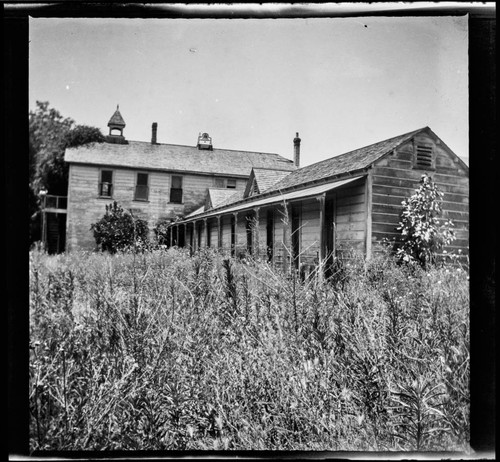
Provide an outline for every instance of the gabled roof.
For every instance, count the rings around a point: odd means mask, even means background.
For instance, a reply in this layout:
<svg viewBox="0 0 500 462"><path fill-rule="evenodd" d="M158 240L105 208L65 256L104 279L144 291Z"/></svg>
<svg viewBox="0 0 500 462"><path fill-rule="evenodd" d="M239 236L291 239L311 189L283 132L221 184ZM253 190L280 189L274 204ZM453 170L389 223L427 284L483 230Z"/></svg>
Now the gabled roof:
<svg viewBox="0 0 500 462"><path fill-rule="evenodd" d="M229 203L223 204L203 214L204 216L236 210L243 210L259 204L267 204L291 195L299 197L307 191L316 194L318 188L322 189L327 188L331 185L338 187L353 179L358 179L363 175L363 171L404 143L410 140L416 135L424 131L433 137L438 138L428 126L420 129L355 150L290 172L268 189L259 194L238 198ZM441 145L458 159L459 163L468 170L464 162L457 156L441 140ZM355 172L361 176L352 176Z"/></svg>
<svg viewBox="0 0 500 462"><path fill-rule="evenodd" d="M209 188L207 191L206 201L204 205L195 210L186 216L185 219L191 218L196 216L201 215L208 211L207 206L207 202L211 205L210 209L223 207L229 204L240 201L243 197L244 191L240 190L228 189L221 189Z"/></svg>
<svg viewBox="0 0 500 462"><path fill-rule="evenodd" d="M248 197L252 195L259 194L263 193L271 187L290 173L290 171L279 170L275 170L259 168L253 168L248 181L247 186L245 190L244 197Z"/></svg>
<svg viewBox="0 0 500 462"><path fill-rule="evenodd" d="M211 209L219 206L227 202L231 197L235 195L236 191L233 189L223 189L209 188L207 192L208 205Z"/></svg>
<svg viewBox="0 0 500 462"><path fill-rule="evenodd" d="M110 119L108 123L108 127L111 126L116 126L125 127L125 122L120 112L119 113L119 109L118 105L116 110Z"/></svg>
<svg viewBox="0 0 500 462"><path fill-rule="evenodd" d="M91 143L73 148L68 148L65 153L65 161L71 163L87 164L100 166L119 167L150 170L192 173L213 174L240 177L248 177L253 167L290 171L295 169L294 162L277 154L223 149L200 150L193 146L188 146L168 144L152 144L148 142L129 141L129 144Z"/></svg>
<svg viewBox="0 0 500 462"><path fill-rule="evenodd" d="M424 130L431 130L426 127L352 151L340 155L296 170L274 185L271 190L282 190L326 179L331 177L349 173L367 168L376 161L396 148L403 143L409 140L418 133Z"/></svg>

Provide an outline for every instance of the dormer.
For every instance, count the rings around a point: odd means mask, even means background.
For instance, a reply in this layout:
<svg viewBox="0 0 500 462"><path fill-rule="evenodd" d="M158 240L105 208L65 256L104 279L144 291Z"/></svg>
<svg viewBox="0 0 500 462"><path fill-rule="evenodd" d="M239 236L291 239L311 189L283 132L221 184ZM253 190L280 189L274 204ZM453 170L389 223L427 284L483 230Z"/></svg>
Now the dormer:
<svg viewBox="0 0 500 462"><path fill-rule="evenodd" d="M108 123L109 131L106 141L110 143L121 144L126 144L128 143L123 135L123 130L126 125L124 120L119 110L119 105L117 105L117 109L111 117Z"/></svg>
<svg viewBox="0 0 500 462"><path fill-rule="evenodd" d="M213 150L212 142L212 138L207 134L209 133L200 133L198 137L197 148L200 150Z"/></svg>

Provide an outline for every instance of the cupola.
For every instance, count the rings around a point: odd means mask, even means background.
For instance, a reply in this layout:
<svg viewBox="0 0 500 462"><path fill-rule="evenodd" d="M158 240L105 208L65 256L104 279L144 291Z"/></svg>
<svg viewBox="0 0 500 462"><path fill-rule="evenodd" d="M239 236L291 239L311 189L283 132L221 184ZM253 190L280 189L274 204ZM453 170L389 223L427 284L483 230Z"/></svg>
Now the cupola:
<svg viewBox="0 0 500 462"><path fill-rule="evenodd" d="M209 135L208 133L200 133L198 137L197 148L200 150L213 150L212 139Z"/></svg>
<svg viewBox="0 0 500 462"><path fill-rule="evenodd" d="M127 144L127 142L123 135L123 130L126 125L124 120L119 110L119 105L117 105L117 109L111 117L107 125L108 125L109 129L109 133L106 139L109 143L123 144Z"/></svg>

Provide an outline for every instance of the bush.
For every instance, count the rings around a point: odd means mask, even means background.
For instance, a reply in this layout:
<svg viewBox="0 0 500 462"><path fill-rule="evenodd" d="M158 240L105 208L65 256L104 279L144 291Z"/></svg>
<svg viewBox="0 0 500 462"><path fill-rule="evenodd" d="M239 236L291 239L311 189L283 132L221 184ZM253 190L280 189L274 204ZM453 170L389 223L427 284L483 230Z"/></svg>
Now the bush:
<svg viewBox="0 0 500 462"><path fill-rule="evenodd" d="M417 263L424 268L435 262L437 253L446 245L450 244L455 238L453 230L453 224L450 219L442 223L439 218L442 212L441 202L443 194L428 175L424 173L420 181L421 186L412 196L402 202L403 208L399 229L402 236L402 245L397 250L396 255L400 262Z"/></svg>
<svg viewBox="0 0 500 462"><path fill-rule="evenodd" d="M155 233L156 240L159 245L168 245L169 241L170 233L171 233L170 226L171 220L165 218L161 218L156 224L153 229L154 235Z"/></svg>
<svg viewBox="0 0 500 462"><path fill-rule="evenodd" d="M125 250L133 245L143 245L148 244L148 225L146 221L139 218L133 217L131 213L126 211L114 200L113 204L106 205L106 210L104 215L97 223L93 223L91 226L98 249L102 251L107 251L114 253L121 250Z"/></svg>

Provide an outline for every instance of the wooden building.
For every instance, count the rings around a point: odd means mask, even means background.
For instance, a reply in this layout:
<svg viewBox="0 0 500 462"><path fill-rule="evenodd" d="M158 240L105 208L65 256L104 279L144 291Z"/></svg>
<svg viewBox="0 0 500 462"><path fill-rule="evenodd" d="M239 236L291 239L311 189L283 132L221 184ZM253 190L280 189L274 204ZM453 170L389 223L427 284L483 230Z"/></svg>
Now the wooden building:
<svg viewBox="0 0 500 462"><path fill-rule="evenodd" d="M295 169L294 162L277 154L221 149L214 147L211 136L200 132L196 146L189 146L159 143L157 139L157 124L153 122L151 142L129 141L124 136L125 123L118 107L109 122L109 134L104 143L94 143L65 150L65 160L69 165L69 177L66 230L67 250L95 248L95 241L90 226L101 218L105 211L105 206L115 201L138 217L147 220L151 230L160 219L173 221L192 212L205 202L207 190L211 189L219 191L219 195L228 192L232 193L245 190L252 168L290 172ZM176 234L177 244L183 244L184 236Z"/></svg>
<svg viewBox="0 0 500 462"><path fill-rule="evenodd" d="M365 147L286 173L254 168L245 190L229 197L215 197L209 189L205 204L174 225L186 235L185 244L194 249L206 246L217 247L233 255L250 254L268 259L286 268L292 265L307 271L319 265L323 265L339 254L353 251L370 257L376 245L383 239L401 235L397 229L402 209L402 201L414 193L423 174L427 173L444 193L443 216L453 221L457 238L447 250L468 253L468 201L469 192L468 167L429 127L421 129ZM298 133L294 142L297 165L300 145Z"/></svg>

